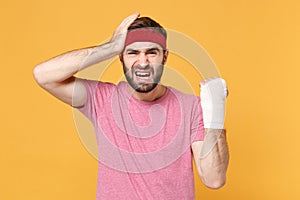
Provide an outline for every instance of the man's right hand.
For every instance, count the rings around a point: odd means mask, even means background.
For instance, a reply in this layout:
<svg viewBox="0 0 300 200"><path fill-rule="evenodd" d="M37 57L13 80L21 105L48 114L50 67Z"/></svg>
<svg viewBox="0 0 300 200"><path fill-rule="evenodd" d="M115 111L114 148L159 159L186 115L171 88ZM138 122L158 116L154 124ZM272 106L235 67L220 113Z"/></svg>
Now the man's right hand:
<svg viewBox="0 0 300 200"><path fill-rule="evenodd" d="M125 43L127 32L128 27L134 22L134 20L138 18L140 14L138 13L134 13L136 14L133 14L124 19L121 23L117 28L114 33L112 39L111 37L110 43L112 43L114 51L115 52L118 54L119 54L123 51Z"/></svg>

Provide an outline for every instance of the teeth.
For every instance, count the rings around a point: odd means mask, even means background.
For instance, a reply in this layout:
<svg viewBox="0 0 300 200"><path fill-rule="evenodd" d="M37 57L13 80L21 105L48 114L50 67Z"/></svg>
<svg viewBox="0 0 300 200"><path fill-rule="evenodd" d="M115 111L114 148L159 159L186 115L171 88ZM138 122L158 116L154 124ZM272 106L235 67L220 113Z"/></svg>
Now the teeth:
<svg viewBox="0 0 300 200"><path fill-rule="evenodd" d="M135 72L136 76L142 77L146 77L150 76L150 73L148 72L136 72L136 74Z"/></svg>

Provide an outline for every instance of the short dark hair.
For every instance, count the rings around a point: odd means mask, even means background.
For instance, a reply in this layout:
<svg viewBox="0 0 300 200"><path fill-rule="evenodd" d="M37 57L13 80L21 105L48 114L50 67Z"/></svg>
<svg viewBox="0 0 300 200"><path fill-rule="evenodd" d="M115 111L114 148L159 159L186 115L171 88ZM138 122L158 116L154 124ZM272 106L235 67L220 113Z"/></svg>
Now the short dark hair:
<svg viewBox="0 0 300 200"><path fill-rule="evenodd" d="M167 38L167 33L165 29L158 23L154 20L149 17L139 17L128 27L128 31L136 29L144 28L149 29L151 29L160 33L166 38Z"/></svg>

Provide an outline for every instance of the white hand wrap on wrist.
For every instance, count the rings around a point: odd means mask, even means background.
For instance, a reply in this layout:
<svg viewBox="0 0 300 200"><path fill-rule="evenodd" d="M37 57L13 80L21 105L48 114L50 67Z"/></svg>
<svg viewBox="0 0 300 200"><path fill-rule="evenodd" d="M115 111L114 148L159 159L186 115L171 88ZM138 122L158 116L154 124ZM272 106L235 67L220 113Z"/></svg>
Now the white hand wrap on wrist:
<svg viewBox="0 0 300 200"><path fill-rule="evenodd" d="M227 96L227 89L225 80L221 78L215 78L213 79L207 79L204 81L200 83L201 87L200 97L201 99L201 103L203 114L204 128L219 129L223 129L224 127L224 116L225 100Z"/></svg>

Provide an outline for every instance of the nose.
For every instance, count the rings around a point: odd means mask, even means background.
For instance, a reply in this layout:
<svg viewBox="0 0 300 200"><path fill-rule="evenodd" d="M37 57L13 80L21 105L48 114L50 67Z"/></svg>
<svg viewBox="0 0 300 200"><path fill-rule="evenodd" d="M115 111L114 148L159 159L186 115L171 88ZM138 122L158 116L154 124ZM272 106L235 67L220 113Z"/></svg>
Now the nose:
<svg viewBox="0 0 300 200"><path fill-rule="evenodd" d="M149 63L147 55L144 53L140 53L138 60L139 61L139 65L143 67L148 65Z"/></svg>

